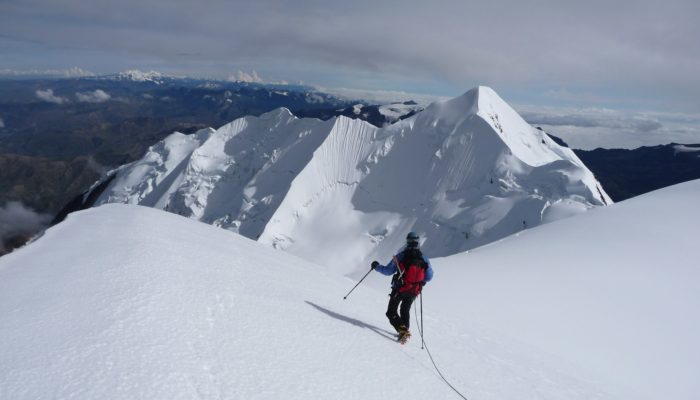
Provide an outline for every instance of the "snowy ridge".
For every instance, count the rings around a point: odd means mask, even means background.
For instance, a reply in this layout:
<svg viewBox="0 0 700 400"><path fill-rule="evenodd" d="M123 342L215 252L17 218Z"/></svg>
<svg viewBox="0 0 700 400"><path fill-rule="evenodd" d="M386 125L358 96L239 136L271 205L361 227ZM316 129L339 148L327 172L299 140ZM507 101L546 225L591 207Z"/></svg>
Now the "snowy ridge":
<svg viewBox="0 0 700 400"><path fill-rule="evenodd" d="M385 316L387 276L380 291L361 285L346 302L341 298L355 283L333 271L222 230L150 208L110 204L73 214L33 243L0 260L0 399L60 398L164 399L321 399L457 399L435 373L417 335L404 347L394 343ZM694 256L700 181L692 181L515 235L495 244L450 257L433 259L436 276L426 287L424 295L426 340L442 371L469 399L495 400L588 399L696 399L700 389L696 376L700 363L700 317L695 309L700 299L700 271ZM407 380L411 385L391 384Z"/></svg>
<svg viewBox="0 0 700 400"><path fill-rule="evenodd" d="M443 384L420 349L420 339L401 346L396 343L384 314L386 294L361 286L347 302L341 298L354 282L294 256L279 252L229 232L149 208L111 204L74 214L33 244L0 259L0 394L2 399L71 398L148 399L323 399L342 398L347 400L453 398L454 394ZM442 365L460 388L483 399L539 399L541 391L582 400L605 391L544 361L538 355L491 336L482 345L472 339L464 340L464 331L432 335L431 350L440 355ZM451 330L450 313L434 314L434 308L427 313L428 323ZM387 384L407 379L412 385ZM517 380L503 371L513 371Z"/></svg>
<svg viewBox="0 0 700 400"><path fill-rule="evenodd" d="M117 173L117 177L98 203L122 203L139 204L159 208L241 233L254 239L260 235L272 212L281 201L296 173L303 168L330 129L334 121L323 122L312 119L299 119L283 108L265 114L260 117L243 117L215 130L201 130L191 139L177 132L151 148L143 159L123 167ZM186 139L188 145L179 144Z"/></svg>
<svg viewBox="0 0 700 400"><path fill-rule="evenodd" d="M97 203L120 202L152 206L219 226L326 265L340 258L337 268L351 272L375 258L387 259L410 229L428 236L423 248L434 256L445 256L488 243L530 227L612 202L589 171L570 149L560 147L545 134L531 127L490 88L478 87L455 99L435 103L411 117L380 129L359 120L340 117L325 121L295 118L287 109L279 109L257 117L243 117L216 130L200 131L191 140L177 133L152 148L142 160L118 169L116 178Z"/></svg>

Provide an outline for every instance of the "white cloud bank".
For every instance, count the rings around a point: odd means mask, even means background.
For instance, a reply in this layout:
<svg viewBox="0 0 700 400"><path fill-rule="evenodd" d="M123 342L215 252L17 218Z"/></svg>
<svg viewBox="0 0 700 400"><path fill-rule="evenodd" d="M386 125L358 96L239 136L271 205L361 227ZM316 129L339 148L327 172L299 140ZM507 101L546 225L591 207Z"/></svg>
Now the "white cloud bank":
<svg viewBox="0 0 700 400"><path fill-rule="evenodd" d="M249 73L239 70L234 74L230 75L228 78L229 81L241 82L254 83L264 83L264 81L258 74L254 69L251 73Z"/></svg>
<svg viewBox="0 0 700 400"><path fill-rule="evenodd" d="M426 106L435 101L448 100L449 97L440 96L425 94L412 93L403 91L379 90L371 90L344 88L335 88L316 86L314 88L320 92L327 93L345 100L362 101L372 103L385 104L408 101L413 101L422 106Z"/></svg>
<svg viewBox="0 0 700 400"><path fill-rule="evenodd" d="M15 235L22 234L33 234L41 230L48 224L51 219L50 215L37 213L31 209L26 207L21 203L16 201L10 201L0 207L0 251L4 250L3 244L5 240L10 238Z"/></svg>
<svg viewBox="0 0 700 400"><path fill-rule="evenodd" d="M79 102L92 103L102 103L107 101L111 99L111 96L106 92L100 89L98 89L92 92L77 92L76 96Z"/></svg>
<svg viewBox="0 0 700 400"><path fill-rule="evenodd" d="M62 104L68 102L66 98L54 95L53 90L49 89L43 90L40 89L35 92L37 98L44 101L57 104Z"/></svg>
<svg viewBox="0 0 700 400"><path fill-rule="evenodd" d="M530 124L541 127L546 131L565 140L571 148L589 150L600 147L605 148L622 148L631 149L643 146L652 146L672 143L693 144L700 143L700 115L696 114L624 111L601 108L566 108L527 106L515 107Z"/></svg>
<svg viewBox="0 0 700 400"><path fill-rule="evenodd" d="M527 122L563 139L574 149L591 150L599 147L606 148L621 148L632 149L644 146L653 146L672 143L691 144L700 144L700 114L649 112L640 112L602 108L578 108L513 105ZM356 100L382 104L412 100L425 107L433 101L445 100L445 97L386 90L364 90L341 88L332 88L316 86L316 90L348 100Z"/></svg>
<svg viewBox="0 0 700 400"><path fill-rule="evenodd" d="M35 76L48 77L58 77L73 78L95 76L95 73L83 69L79 67L73 67L66 69L47 69L43 70L35 69L28 69L24 70L16 69L0 69L0 76L15 77L31 77Z"/></svg>

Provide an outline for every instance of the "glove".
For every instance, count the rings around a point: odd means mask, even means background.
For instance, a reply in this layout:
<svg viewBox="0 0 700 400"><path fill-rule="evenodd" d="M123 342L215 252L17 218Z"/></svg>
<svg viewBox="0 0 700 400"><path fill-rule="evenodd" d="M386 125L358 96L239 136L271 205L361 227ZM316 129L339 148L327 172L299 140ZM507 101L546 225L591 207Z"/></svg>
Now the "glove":
<svg viewBox="0 0 700 400"><path fill-rule="evenodd" d="M377 261L373 261L371 264L371 269L375 269L378 265L379 267L379 262Z"/></svg>

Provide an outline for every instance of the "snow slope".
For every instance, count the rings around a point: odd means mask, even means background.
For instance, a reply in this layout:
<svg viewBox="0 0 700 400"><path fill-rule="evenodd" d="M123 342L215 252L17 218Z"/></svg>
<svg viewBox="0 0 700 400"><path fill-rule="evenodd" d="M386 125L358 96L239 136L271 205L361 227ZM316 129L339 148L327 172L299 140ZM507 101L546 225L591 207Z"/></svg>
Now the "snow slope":
<svg viewBox="0 0 700 400"><path fill-rule="evenodd" d="M38 241L0 259L0 398L5 399L320 399L459 399L438 377L416 338L402 348L392 340L384 313L387 292L360 286L346 302L341 299L355 282L324 268L220 229L146 207L111 204L72 214L66 221L48 230ZM634 398L612 384L582 378L568 365L502 336L470 325L465 331L455 318L463 306L458 303L439 309L431 304L441 286L435 285L426 304L425 319L429 347L446 377L470 399L595 399ZM458 274L438 261L435 281L445 285Z"/></svg>
<svg viewBox="0 0 700 400"><path fill-rule="evenodd" d="M220 229L146 207L111 204L76 213L31 244L0 259L0 399L148 398L247 399L387 399L459 398L438 378L417 337L402 348L392 341L384 312L387 293L362 285L345 302L341 298L355 283L334 271ZM432 260L437 274L424 293L426 341L439 367L451 383L470 399L696 399L699 393L700 337L700 271L694 253L700 216L697 200L700 195L700 181L693 181L530 230L463 254Z"/></svg>
<svg viewBox="0 0 700 400"><path fill-rule="evenodd" d="M656 191L575 217L526 231L493 244L461 254L433 261L444 278L436 280L429 293L430 308L450 308L459 312L454 321L458 329L466 330L482 324L499 332L508 332L522 343L556 355L581 368L631 389L636 394L625 398L690 400L700 398L700 345L697 340L700 336L700 266L697 250L700 221L700 179Z"/></svg>
<svg viewBox="0 0 700 400"><path fill-rule="evenodd" d="M347 273L358 272L374 258L387 259L411 229L428 237L423 245L432 255L445 256L479 246L542 223L562 218L611 202L592 174L570 149L560 146L527 123L490 88L478 87L455 99L434 103L416 115L380 129L364 122L341 117L325 121L295 118L284 108L260 116L241 118L216 130L199 131L193 138L177 133L151 148L143 159L122 167L98 203L122 202L156 207L221 227Z"/></svg>

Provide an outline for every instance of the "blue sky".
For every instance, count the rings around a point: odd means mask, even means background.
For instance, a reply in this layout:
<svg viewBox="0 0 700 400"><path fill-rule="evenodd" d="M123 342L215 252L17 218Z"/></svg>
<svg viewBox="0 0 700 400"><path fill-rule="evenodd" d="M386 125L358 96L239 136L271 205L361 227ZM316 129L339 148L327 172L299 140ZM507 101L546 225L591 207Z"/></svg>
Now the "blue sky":
<svg viewBox="0 0 700 400"><path fill-rule="evenodd" d="M180 0L155 2L148 0L6 0L0 3L0 70L61 69L75 66L101 74L133 68L204 77L225 78L239 70L256 71L268 81L297 81L324 86L377 90L395 90L444 96L456 96L477 85L490 85L511 103L531 106L618 110L630 113L684 113L694 116L700 113L700 2L683 0L655 1L500 1L482 2L463 0L420 1L316 0L298 1L210 1Z"/></svg>

